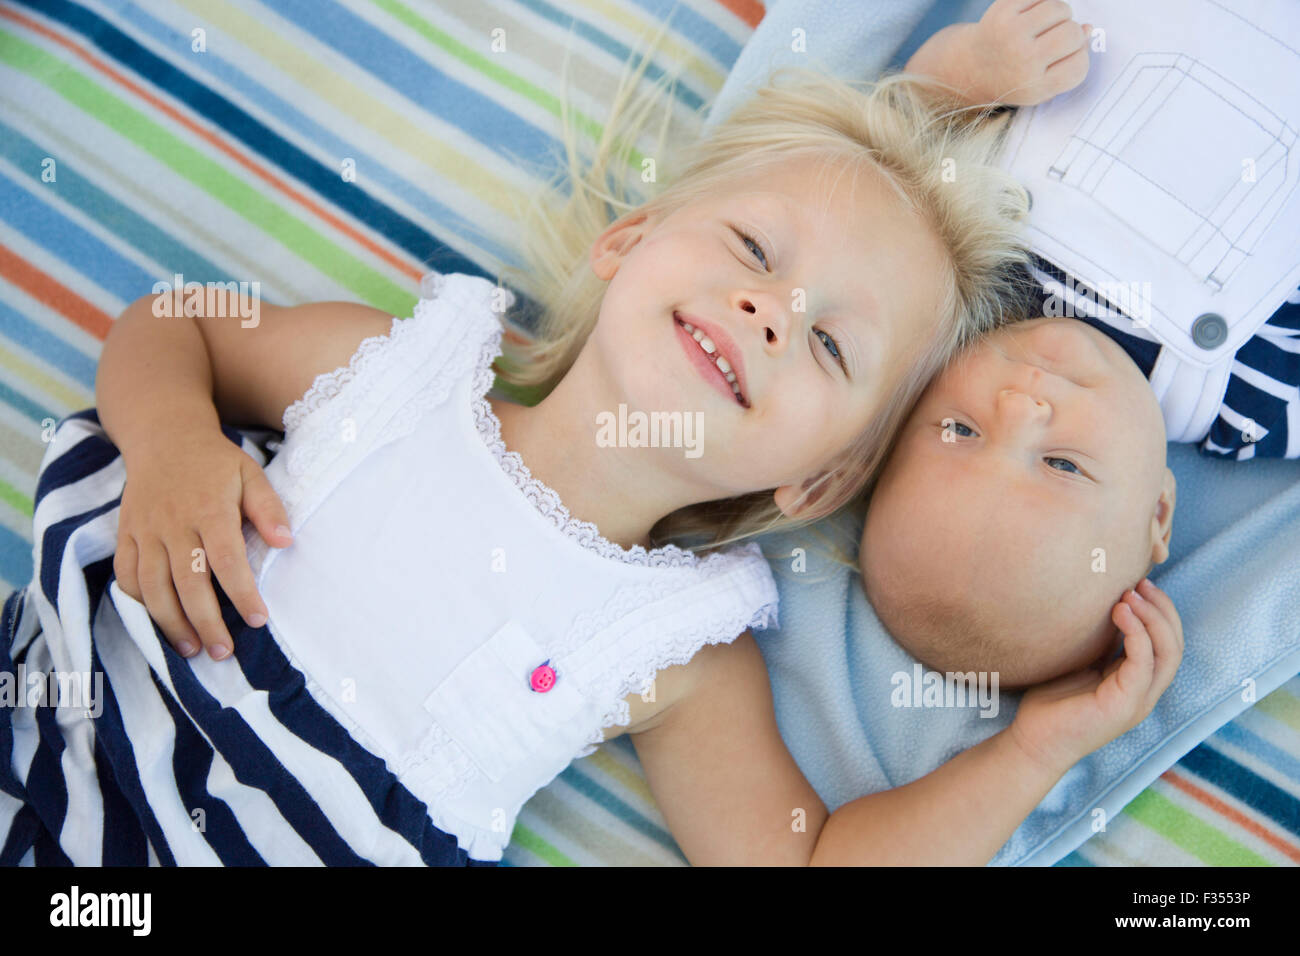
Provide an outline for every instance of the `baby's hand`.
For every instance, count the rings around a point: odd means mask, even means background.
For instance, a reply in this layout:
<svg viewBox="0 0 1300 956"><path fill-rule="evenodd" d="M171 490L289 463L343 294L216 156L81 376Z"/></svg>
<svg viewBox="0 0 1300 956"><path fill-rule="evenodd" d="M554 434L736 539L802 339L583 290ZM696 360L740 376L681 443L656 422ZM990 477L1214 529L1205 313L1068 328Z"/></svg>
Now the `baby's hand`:
<svg viewBox="0 0 1300 956"><path fill-rule="evenodd" d="M1054 772L1062 773L1083 757L1137 725L1149 715L1157 700L1171 682L1183 656L1182 624L1170 598L1147 580L1138 585L1138 593L1130 590L1112 609L1111 619L1124 634L1124 656L1106 666L1104 672L1092 667L1030 689L1023 696L1009 734L1030 757Z"/></svg>
<svg viewBox="0 0 1300 956"><path fill-rule="evenodd" d="M1061 0L995 0L978 23L966 32L963 43L968 86L985 102L996 102L1019 106L1035 105L1078 86L1086 77L1089 65L1088 43L1092 25L1081 25L1073 20L1071 7Z"/></svg>

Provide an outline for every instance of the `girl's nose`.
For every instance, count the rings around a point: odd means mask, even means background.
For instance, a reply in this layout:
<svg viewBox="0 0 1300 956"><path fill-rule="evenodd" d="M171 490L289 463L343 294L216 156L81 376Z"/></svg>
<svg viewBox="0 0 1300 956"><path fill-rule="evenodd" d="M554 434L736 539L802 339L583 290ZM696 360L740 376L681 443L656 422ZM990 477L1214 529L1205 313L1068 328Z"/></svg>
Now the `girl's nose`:
<svg viewBox="0 0 1300 956"><path fill-rule="evenodd" d="M747 291L738 291L733 296L733 305L741 314L740 318L747 324L759 323L765 327L768 343L772 342L774 338L784 342L789 334L789 318L786 310L777 297L765 292Z"/></svg>

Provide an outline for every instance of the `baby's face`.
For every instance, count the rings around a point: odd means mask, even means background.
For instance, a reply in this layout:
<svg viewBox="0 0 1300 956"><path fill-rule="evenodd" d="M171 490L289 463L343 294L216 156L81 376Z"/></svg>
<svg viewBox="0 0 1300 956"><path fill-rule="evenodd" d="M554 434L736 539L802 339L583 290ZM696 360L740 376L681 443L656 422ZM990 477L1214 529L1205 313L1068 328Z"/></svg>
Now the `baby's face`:
<svg viewBox="0 0 1300 956"><path fill-rule="evenodd" d="M869 592L889 589L910 599L937 594L983 606L1023 634L1026 655L1042 662L1036 671L1060 673L1095 660L1114 633L1107 609L1155 563L1165 560L1173 502L1173 477L1165 463L1165 431L1161 410L1143 373L1118 344L1080 319L1048 317L1009 324L961 356L929 385L904 427L873 494L862 539L863 576ZM1053 647L1052 620L1093 620L1098 624L1087 639Z"/></svg>

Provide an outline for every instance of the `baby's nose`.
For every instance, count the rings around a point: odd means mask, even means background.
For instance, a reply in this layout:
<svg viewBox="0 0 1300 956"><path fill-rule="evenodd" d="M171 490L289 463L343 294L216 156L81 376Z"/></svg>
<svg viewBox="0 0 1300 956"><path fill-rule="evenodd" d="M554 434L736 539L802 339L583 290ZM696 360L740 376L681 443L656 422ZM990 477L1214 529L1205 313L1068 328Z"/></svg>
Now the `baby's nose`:
<svg viewBox="0 0 1300 956"><path fill-rule="evenodd" d="M1014 388L1005 388L999 394L999 413L1009 420L1018 421L1040 421L1050 418L1052 411L1050 404L1044 400Z"/></svg>

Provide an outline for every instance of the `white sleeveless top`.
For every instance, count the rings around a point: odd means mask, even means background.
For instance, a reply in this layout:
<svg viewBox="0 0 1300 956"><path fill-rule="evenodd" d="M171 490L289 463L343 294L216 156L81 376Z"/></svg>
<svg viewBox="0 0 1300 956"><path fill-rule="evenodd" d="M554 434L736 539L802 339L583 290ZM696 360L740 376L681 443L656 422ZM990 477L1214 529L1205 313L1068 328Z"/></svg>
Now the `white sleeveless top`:
<svg viewBox="0 0 1300 956"><path fill-rule="evenodd" d="M626 695L644 691L658 669L686 662L706 643L729 643L748 628L777 627L777 589L757 542L703 557L676 547L622 549L588 523L571 517L553 490L531 477L519 455L506 449L487 396L504 329L490 305L504 291L481 277L440 275L434 297L418 301L411 319L394 319L389 335L364 339L348 366L323 375L284 414L285 441L265 471L288 511L294 544L270 550L247 521L243 532L258 588L270 613L268 628L292 664L305 674L311 695L427 805L431 820L478 860L500 860L522 805L572 761L593 752L606 727L630 723ZM551 689L534 691L530 678L542 664L554 669Z"/></svg>

